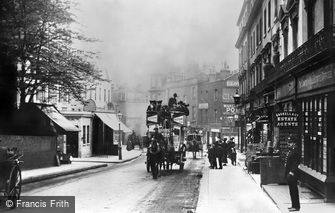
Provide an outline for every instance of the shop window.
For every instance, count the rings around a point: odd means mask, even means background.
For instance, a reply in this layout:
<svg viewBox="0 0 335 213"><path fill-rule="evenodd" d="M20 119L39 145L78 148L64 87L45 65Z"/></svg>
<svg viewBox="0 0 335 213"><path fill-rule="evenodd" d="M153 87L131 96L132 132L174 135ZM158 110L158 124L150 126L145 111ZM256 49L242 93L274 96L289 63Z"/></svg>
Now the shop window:
<svg viewBox="0 0 335 213"><path fill-rule="evenodd" d="M89 132L90 127L88 125L87 128L87 141L86 141L88 145L90 142L90 130Z"/></svg>
<svg viewBox="0 0 335 213"><path fill-rule="evenodd" d="M303 129L302 140L302 145L301 147L303 164L318 172L325 174L327 173L327 123L327 96L317 96L315 97L309 98L302 101L301 107L302 111L302 125Z"/></svg>
<svg viewBox="0 0 335 213"><path fill-rule="evenodd" d="M83 129L82 138L83 144L86 144L86 127L87 126L83 125Z"/></svg>

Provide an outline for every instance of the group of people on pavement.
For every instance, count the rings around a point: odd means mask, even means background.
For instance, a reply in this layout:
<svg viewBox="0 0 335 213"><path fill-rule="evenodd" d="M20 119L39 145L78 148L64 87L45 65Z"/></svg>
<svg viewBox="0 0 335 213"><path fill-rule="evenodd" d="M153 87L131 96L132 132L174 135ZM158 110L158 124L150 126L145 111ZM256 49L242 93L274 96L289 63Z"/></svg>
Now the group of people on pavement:
<svg viewBox="0 0 335 213"><path fill-rule="evenodd" d="M230 158L232 165L236 165L236 152L234 138L232 136L228 142L227 138L223 138L223 140L220 138L216 138L216 140L212 145L210 144L208 148L208 157L211 169L221 169L228 164L228 158Z"/></svg>

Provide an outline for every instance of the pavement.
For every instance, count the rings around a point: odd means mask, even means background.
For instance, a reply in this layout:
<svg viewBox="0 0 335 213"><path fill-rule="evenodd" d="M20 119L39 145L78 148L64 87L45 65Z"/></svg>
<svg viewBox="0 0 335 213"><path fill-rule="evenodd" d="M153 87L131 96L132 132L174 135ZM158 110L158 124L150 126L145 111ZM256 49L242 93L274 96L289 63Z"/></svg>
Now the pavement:
<svg viewBox="0 0 335 213"><path fill-rule="evenodd" d="M122 153L122 160L118 160L118 156L95 156L87 158L74 158L72 164L63 164L59 166L22 171L22 180L23 184L34 182L79 172L108 166L108 164L117 163L122 163L130 161L137 158L143 154L146 150L135 149L128 152L123 146ZM215 171L213 170L205 169L200 187L200 193L196 212L216 212L217 208L224 209L222 202L222 196L225 192L225 188L227 187L223 181L214 181L216 180L224 178L224 173L219 170ZM288 185L278 185L274 184L264 185L260 186L260 174L249 174L244 166L245 157L242 153L238 153L237 157L238 167L253 179L256 186L263 190L276 205L279 210L284 213L288 212L287 208L291 206L289 194ZM313 213L319 211L326 213L335 212L335 203L325 203L321 196L313 192L309 189L303 186L299 186L299 190L301 205L300 213ZM210 198L210 205L208 205L209 200Z"/></svg>
<svg viewBox="0 0 335 213"><path fill-rule="evenodd" d="M224 180L224 172L220 172L223 170L204 170L203 179L200 186L200 192L197 209L196 210L197 213L206 212L217 212L218 206L220 210L225 208L220 208L222 205L224 199L223 196L226 192L227 186L223 181L214 181L216 180ZM277 207L279 211L285 213L289 212L288 209L291 205L289 193L288 185L280 185L274 184L264 185L260 185L260 175L248 173L244 165L245 157L244 153L237 153L237 160L239 168L242 170L252 178L257 186L270 198ZM335 212L335 203L330 203L324 202L323 198L318 194L312 191L308 188L301 185L299 185L299 191L301 206L300 213L313 213L318 212L326 213ZM258 210L253 209L249 209L249 211L256 212ZM215 182L214 188L211 183L209 182ZM245 205L242 201L241 205ZM206 193L206 196L202 195Z"/></svg>
<svg viewBox="0 0 335 213"><path fill-rule="evenodd" d="M22 170L22 183L25 184L53 178L66 175L77 173L84 171L95 169L108 166L108 164L115 163L122 163L130 161L135 159L142 155L143 150L136 148L130 151L127 151L125 145L122 149L122 160L119 160L119 156L112 156L108 155L102 156L96 156L85 158L73 158L72 163L70 164L61 164L61 166L48 167L28 170Z"/></svg>

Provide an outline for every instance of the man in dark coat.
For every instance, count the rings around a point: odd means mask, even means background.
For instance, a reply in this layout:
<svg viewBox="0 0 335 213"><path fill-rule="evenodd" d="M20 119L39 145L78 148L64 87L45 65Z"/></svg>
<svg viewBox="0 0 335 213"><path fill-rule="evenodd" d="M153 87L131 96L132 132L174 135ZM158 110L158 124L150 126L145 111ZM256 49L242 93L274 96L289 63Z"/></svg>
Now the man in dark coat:
<svg viewBox="0 0 335 213"><path fill-rule="evenodd" d="M219 137L215 143L215 153L217 160L218 158L219 164L219 169L222 169L223 157L224 151L221 140ZM215 160L216 162L216 159Z"/></svg>
<svg viewBox="0 0 335 213"><path fill-rule="evenodd" d="M222 151L222 160L223 166L226 166L228 162L227 158L229 149L228 146L227 142L227 138L224 138L223 141L223 143L221 143Z"/></svg>
<svg viewBox="0 0 335 213"><path fill-rule="evenodd" d="M210 168L213 169L214 169L214 161L216 161L215 157L215 155L213 147L209 144L208 151L208 157L210 165ZM215 168L217 168L216 162L215 163Z"/></svg>
<svg viewBox="0 0 335 213"><path fill-rule="evenodd" d="M289 187L289 191L291 199L292 206L289 209L289 211L299 211L300 209L299 193L298 188L298 167L300 163L301 159L300 154L298 150L297 144L297 140L296 136L292 135L290 135L288 139L289 150L286 157L285 164L285 173Z"/></svg>

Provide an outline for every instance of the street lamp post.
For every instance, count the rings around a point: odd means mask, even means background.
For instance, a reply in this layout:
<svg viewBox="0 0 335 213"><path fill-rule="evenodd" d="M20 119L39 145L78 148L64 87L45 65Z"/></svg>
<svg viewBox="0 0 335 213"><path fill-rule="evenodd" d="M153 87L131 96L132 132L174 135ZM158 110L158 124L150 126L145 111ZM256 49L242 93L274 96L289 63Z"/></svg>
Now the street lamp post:
<svg viewBox="0 0 335 213"><path fill-rule="evenodd" d="M235 106L236 108L235 123L235 125L237 120L238 134L238 147L240 147L242 152L243 149L242 144L242 134L240 130L241 130L241 120L239 108L240 101L241 97L238 93L238 89L236 89L236 92L233 97L234 99ZM240 146L241 143L241 147Z"/></svg>
<svg viewBox="0 0 335 213"><path fill-rule="evenodd" d="M119 113L117 114L118 120L119 130L119 134L118 149L118 154L119 160L122 160L122 153L121 138L121 129L120 125L121 127L121 121L122 115L119 110Z"/></svg>

